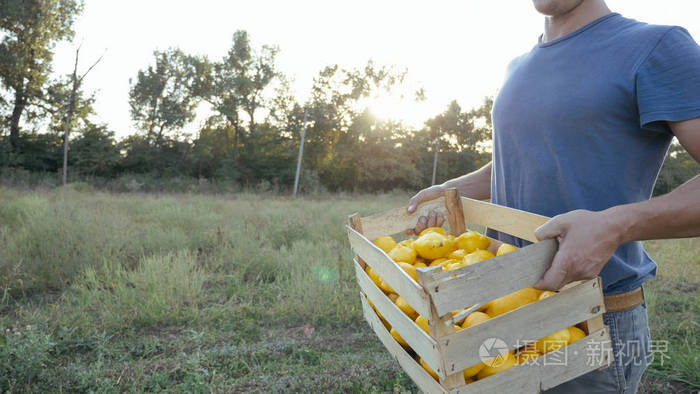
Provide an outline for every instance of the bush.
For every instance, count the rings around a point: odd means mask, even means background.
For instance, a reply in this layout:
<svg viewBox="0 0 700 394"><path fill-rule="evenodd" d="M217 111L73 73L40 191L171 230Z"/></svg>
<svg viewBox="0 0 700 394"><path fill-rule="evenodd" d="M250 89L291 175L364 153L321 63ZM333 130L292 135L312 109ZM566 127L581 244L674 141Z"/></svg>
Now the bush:
<svg viewBox="0 0 700 394"><path fill-rule="evenodd" d="M82 132L80 136L70 143L70 151L68 156L69 164L69 173L76 172L80 174L103 176L112 176L120 159L120 154L119 149L114 139L114 132L108 130L103 126L91 126Z"/></svg>

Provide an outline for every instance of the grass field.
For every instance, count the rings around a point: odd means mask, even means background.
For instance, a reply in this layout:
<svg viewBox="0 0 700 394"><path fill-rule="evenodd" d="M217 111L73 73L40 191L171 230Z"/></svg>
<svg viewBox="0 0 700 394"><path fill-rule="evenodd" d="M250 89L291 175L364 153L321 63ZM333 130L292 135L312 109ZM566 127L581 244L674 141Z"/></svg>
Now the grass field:
<svg viewBox="0 0 700 394"><path fill-rule="evenodd" d="M34 192L0 188L0 392L104 392L177 391L200 392L268 391L297 392L372 392L417 391L414 385L390 357L363 321L344 226L346 214L357 211L364 215L405 204L408 196L401 194L353 196L338 195L295 200L251 194L212 196L190 195L105 194L69 189ZM645 378L643 392L697 392L700 388L700 239L646 242L647 251L660 263L658 275L646 288L653 339L670 341L666 358L657 357Z"/></svg>

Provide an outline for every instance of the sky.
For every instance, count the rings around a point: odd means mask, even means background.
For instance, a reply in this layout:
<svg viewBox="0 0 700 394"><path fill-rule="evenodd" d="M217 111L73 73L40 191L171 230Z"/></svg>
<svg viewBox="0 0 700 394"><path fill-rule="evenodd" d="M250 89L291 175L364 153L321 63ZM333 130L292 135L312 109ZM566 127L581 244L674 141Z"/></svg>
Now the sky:
<svg viewBox="0 0 700 394"><path fill-rule="evenodd" d="M54 71L58 74L72 73L76 45L82 42L79 71L83 71L104 53L104 58L85 78L84 89L95 94L96 121L106 123L120 138L136 132L130 119L128 102L129 80L153 61L153 51L177 47L190 54L205 55L216 61L222 58L231 46L233 32L246 29L254 48L266 44L279 46L278 69L293 79L295 97L303 101L309 94L313 79L324 66L336 64L346 68L363 67L370 59L379 65L394 65L408 70L408 88L425 88L427 100L421 103L395 98L377 98L368 104L378 116L402 120L414 126L443 111L453 99L464 108L479 106L485 96L496 94L503 79L506 66L511 59L530 50L543 30L543 17L537 13L529 0L396 1L392 0L319 1L315 0L277 1L269 0L241 1L125 0L121 1L85 0L85 10L76 22L74 42L57 44L54 60ZM700 2L692 0L607 0L608 7L624 16L651 23L684 26L697 41L700 37ZM200 110L196 120L185 129L194 133L206 116L206 110Z"/></svg>

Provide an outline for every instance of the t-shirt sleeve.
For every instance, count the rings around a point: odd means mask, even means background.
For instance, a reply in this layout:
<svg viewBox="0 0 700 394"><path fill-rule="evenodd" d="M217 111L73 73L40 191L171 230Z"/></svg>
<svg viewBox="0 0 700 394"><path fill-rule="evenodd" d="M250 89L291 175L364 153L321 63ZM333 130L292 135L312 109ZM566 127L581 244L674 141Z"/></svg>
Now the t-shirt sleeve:
<svg viewBox="0 0 700 394"><path fill-rule="evenodd" d="M700 117L700 48L687 31L680 27L673 27L664 34L656 46L638 68L636 86L641 128L656 131L671 132L666 121L680 121Z"/></svg>

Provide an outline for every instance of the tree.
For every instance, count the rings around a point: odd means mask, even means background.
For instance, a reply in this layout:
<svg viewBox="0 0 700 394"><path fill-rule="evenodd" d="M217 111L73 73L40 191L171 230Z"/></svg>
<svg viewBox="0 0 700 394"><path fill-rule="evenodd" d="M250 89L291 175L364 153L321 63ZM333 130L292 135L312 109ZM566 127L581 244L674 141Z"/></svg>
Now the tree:
<svg viewBox="0 0 700 394"><path fill-rule="evenodd" d="M81 174L97 176L112 176L120 158L120 152L114 138L114 132L109 130L103 125L88 124L83 130L80 136L71 143L71 154L69 162L73 170Z"/></svg>
<svg viewBox="0 0 700 394"><path fill-rule="evenodd" d="M236 75L236 68L240 66L238 56L246 56L245 52L236 55L236 35L234 35L234 46L220 63L212 63L205 57L200 59L192 58L195 69L196 78L193 84L193 93L211 105L213 110L226 120L229 126L225 133L226 141L226 148L230 150L230 154L234 162L236 161L242 129L240 114L242 107L242 101L238 93L238 79Z"/></svg>
<svg viewBox="0 0 700 394"><path fill-rule="evenodd" d="M198 138L194 141L193 152L196 168L196 175L201 178L215 178L231 180L237 180L239 174L237 168L233 165L229 150L230 146L230 127L227 121L221 115L215 115L208 118L203 126L199 131Z"/></svg>
<svg viewBox="0 0 700 394"><path fill-rule="evenodd" d="M79 87L78 87L72 100L71 101L72 89L72 75L67 75L54 79L46 89L44 97L46 103L35 114L40 115L46 129L56 135L64 134L66 129L66 116L69 102L73 101L73 108L71 118L72 129L80 131L91 126L90 117L96 114L93 106L95 102L95 98L93 94L88 94Z"/></svg>
<svg viewBox="0 0 700 394"><path fill-rule="evenodd" d="M130 173L149 173L157 177L169 177L190 176L194 175L194 164L192 158L192 148L190 143L186 141L180 141L170 138L164 137L159 145L154 145L146 136L138 135L131 135L118 143L119 151L124 153L119 164L119 171Z"/></svg>
<svg viewBox="0 0 700 394"><path fill-rule="evenodd" d="M52 50L56 43L64 39L70 39L73 35L72 27L74 20L82 10L84 3L80 0L3 0L0 4L0 29L4 34L0 43L0 78L5 88L10 90L12 112L9 116L10 138L11 143L18 141L20 134L20 122L25 111L35 105L40 105L44 94L43 90L52 70L51 65L53 55Z"/></svg>
<svg viewBox="0 0 700 394"><path fill-rule="evenodd" d="M390 94L393 88L402 82L406 71L398 71L391 67L384 66L379 67L370 61L363 69L341 69L337 65L324 68L314 80L311 101L308 105L311 122L308 130L305 146L305 162L318 173L322 183L331 189L352 189L360 185L359 170L358 163L368 160L366 156L362 157L363 148L368 146L368 142L377 131L376 118L369 122L361 119L369 114L362 105L363 100L379 94ZM384 160L388 157L372 157L372 160Z"/></svg>
<svg viewBox="0 0 700 394"><path fill-rule="evenodd" d="M198 98L191 93L195 70L182 51L175 49L171 49L164 52L154 51L155 65L150 66L144 71L139 71L135 82L130 81L131 86L129 94L129 100L131 116L139 129L145 132L148 141L160 146L164 140L165 132L178 130L194 119Z"/></svg>
<svg viewBox="0 0 700 394"><path fill-rule="evenodd" d="M246 158L246 168L249 174L251 180L266 180L276 184L292 185L295 173L295 163L298 145L288 136L283 135L277 128L265 122L258 125L255 138L250 139L247 147L248 155Z"/></svg>
<svg viewBox="0 0 700 394"><path fill-rule="evenodd" d="M100 62L103 56L101 56L81 76L78 76L78 66L80 47L78 47L76 52L74 69L71 78L71 92L68 101L65 119L64 137L63 146L62 184L65 186L67 182L68 150L70 131L72 117L76 106L76 102L79 90L83 80L88 73Z"/></svg>
<svg viewBox="0 0 700 394"><path fill-rule="evenodd" d="M295 114L303 112L302 108L296 101L291 89L290 82L286 76L282 74L278 74L278 82L274 94L268 103L268 112L267 121L283 130L289 125L290 121L293 123L298 123L298 120L292 118Z"/></svg>
<svg viewBox="0 0 700 394"><path fill-rule="evenodd" d="M426 121L426 125L434 136L438 134L442 143L457 151L470 150L478 150L479 144L490 139L492 130L491 121L491 111L493 103L493 98L486 97L482 106L463 113L461 108L457 102L453 100L444 112Z"/></svg>
<svg viewBox="0 0 700 394"><path fill-rule="evenodd" d="M409 153L412 146L402 143L409 134L411 130L400 122L377 119L370 111L365 111L354 121L350 128L353 132L362 136L356 144L356 148L352 151L351 159L354 164L355 179L351 183L352 187L362 190L386 191L398 188L408 188L420 185L420 174L416 163Z"/></svg>
<svg viewBox="0 0 700 394"><path fill-rule="evenodd" d="M4 148L2 154L0 154L0 166L19 167L25 170L35 172L50 172L54 173L59 169L61 140L57 135L49 133L44 134L28 133L19 137L12 146L13 149Z"/></svg>
<svg viewBox="0 0 700 394"><path fill-rule="evenodd" d="M483 144L491 139L492 129L491 118L492 98L486 97L480 107L464 112L456 101L452 101L444 112L426 121L427 133L430 137L431 144L424 141L420 144L433 146L432 175L432 184L437 183L437 166L447 170L446 174L441 174L440 178L447 179L467 173L479 167L483 162L482 156ZM438 151L442 151L448 155L443 160L439 160ZM426 166L425 162L422 166Z"/></svg>
<svg viewBox="0 0 700 394"><path fill-rule="evenodd" d="M66 106L71 94L71 83L69 77L60 77L47 82L43 94L41 102L36 102L33 109L24 112L25 128L30 125L48 131L44 137L39 137L39 132L25 132L15 139L7 138L0 142L3 146L0 155L5 155L0 162L0 166L14 166L41 169L54 167L46 164L49 156L53 155L53 141L62 141L60 134L65 133L66 117ZM80 131L92 125L89 119L94 113L93 105L95 100L93 95L85 96L83 91L79 89L75 94L73 116L75 125L73 128ZM44 163L36 165L33 154L39 155L35 159ZM47 153L47 149L51 150L51 154Z"/></svg>
<svg viewBox="0 0 700 394"><path fill-rule="evenodd" d="M231 155L234 163L239 163L239 150L241 143L245 144L246 137L255 137L256 123L255 116L257 111L266 104L263 93L280 74L276 71L275 61L278 51L277 47L264 45L260 50L256 50L251 47L248 35L246 31L239 30L233 34L232 45L227 54L222 60L216 63L212 63L206 58L192 58L197 78L193 84L194 93L210 104L229 124L232 133L228 139L228 144L231 148ZM248 131L246 135L241 118L241 114L248 116Z"/></svg>
<svg viewBox="0 0 700 394"><path fill-rule="evenodd" d="M668 193L685 182L700 174L700 164L675 140L671 145L657 179L653 193L656 196Z"/></svg>
<svg viewBox="0 0 700 394"><path fill-rule="evenodd" d="M243 107L249 118L249 133L251 137L255 137L255 114L257 110L265 105L262 93L278 75L275 66L276 57L279 51L277 47L265 45L264 44L260 51L253 51L251 58L251 63L247 70L249 72L241 74L240 94L242 98Z"/></svg>

